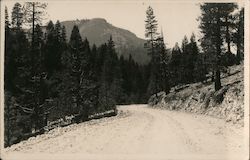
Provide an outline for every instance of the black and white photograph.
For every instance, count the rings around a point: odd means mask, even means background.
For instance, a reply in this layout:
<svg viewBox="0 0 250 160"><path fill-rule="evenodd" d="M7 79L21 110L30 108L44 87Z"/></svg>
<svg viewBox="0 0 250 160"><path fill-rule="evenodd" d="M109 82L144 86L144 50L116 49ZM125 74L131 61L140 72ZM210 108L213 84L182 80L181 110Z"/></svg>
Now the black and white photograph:
<svg viewBox="0 0 250 160"><path fill-rule="evenodd" d="M0 159L7 160L84 160L242 160L249 160L249 22L249 0L222 0L218 1L190 0L183 1L165 0L55 0L48 1L38 0L31 1L24 0L1 0L0 75L1 110L0 133Z"/></svg>

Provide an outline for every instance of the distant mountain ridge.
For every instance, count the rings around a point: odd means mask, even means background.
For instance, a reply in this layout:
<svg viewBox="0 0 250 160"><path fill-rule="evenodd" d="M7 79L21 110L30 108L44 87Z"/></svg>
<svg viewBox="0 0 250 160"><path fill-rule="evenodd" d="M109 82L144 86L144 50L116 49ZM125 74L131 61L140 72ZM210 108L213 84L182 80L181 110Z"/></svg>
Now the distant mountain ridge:
<svg viewBox="0 0 250 160"><path fill-rule="evenodd" d="M65 26L66 30L66 34L68 41L70 38L71 32L73 28L74 25L77 25L79 29L81 35L83 39L87 38L90 43L90 45L96 44L98 46L102 44L107 42L111 35L115 44L115 46L119 56L122 55L126 58L128 58L130 53L136 62L140 64L144 64L148 63L150 59L148 55L147 56L147 51L144 47L145 40L139 38L133 33L127 30L120 28L114 26L106 21L105 19L101 18L95 18L93 19L73 20L60 22L62 23L61 24Z"/></svg>

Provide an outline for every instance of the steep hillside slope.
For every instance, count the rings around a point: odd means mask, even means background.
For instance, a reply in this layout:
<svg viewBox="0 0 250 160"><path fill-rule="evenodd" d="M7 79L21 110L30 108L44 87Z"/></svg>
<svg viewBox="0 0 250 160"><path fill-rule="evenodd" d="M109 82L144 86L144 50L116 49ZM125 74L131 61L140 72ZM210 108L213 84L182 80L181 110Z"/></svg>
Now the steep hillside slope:
<svg viewBox="0 0 250 160"><path fill-rule="evenodd" d="M197 113L213 116L218 118L222 118L228 121L242 125L244 120L244 77L243 64L236 66L229 67L228 73L222 74L222 83L223 87L219 91L215 92L214 89L214 84L210 82L206 84L197 83L179 87L172 88L172 92L167 95L164 92L158 93L158 98L152 96L149 100L149 105L156 107L160 107L172 110L178 110Z"/></svg>
<svg viewBox="0 0 250 160"><path fill-rule="evenodd" d="M115 46L119 55L123 55L126 58L128 58L130 53L132 55L133 59L137 62L141 64L144 64L149 62L149 57L146 52L146 50L144 47L145 40L139 38L133 33L127 30L116 27L107 22L105 19L99 18L95 18L93 19L65 21L61 23L64 25L66 29L67 40L68 38L69 40L71 33L72 29L74 25L78 25L81 36L88 39L91 45L93 44L100 45L106 42L107 42L111 35L112 35L113 41L115 42Z"/></svg>

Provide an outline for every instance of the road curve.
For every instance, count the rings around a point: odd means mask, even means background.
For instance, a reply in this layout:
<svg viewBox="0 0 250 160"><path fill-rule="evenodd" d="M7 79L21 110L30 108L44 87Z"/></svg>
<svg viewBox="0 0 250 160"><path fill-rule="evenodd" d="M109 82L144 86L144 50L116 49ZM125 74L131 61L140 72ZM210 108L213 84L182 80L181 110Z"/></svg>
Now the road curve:
<svg viewBox="0 0 250 160"><path fill-rule="evenodd" d="M125 157L126 160L136 155L139 160L141 155L145 157L140 159L155 159L157 156L162 158L171 157L174 159L187 159L193 157L204 159L234 159L234 157L244 156L243 129L224 122L223 120L201 115L192 114L174 111L163 110L151 108L146 105L128 105L128 106L118 106L119 113L118 116L91 121L79 124L75 124L67 127L55 129L43 135L38 136L22 142L4 150L9 155L16 153L40 153L62 155L60 154L93 155L106 155L110 159L119 159L113 155L124 155L118 158Z"/></svg>

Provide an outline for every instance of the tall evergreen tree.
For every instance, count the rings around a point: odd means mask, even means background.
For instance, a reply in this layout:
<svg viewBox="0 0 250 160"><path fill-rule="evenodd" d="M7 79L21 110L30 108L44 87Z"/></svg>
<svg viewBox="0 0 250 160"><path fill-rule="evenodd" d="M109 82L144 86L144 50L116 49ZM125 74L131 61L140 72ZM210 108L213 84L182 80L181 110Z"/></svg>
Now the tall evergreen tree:
<svg viewBox="0 0 250 160"><path fill-rule="evenodd" d="M79 32L78 26L77 28L76 24L73 28L69 44L71 55L71 61L72 83L72 93L74 101L75 101L76 109L80 117L79 121L87 119L89 114L89 109L95 99L96 94L92 93L95 91L93 91L96 87L95 83L93 82L92 71L89 64L89 59L91 54L88 40L86 38L83 42Z"/></svg>
<svg viewBox="0 0 250 160"><path fill-rule="evenodd" d="M170 80L171 78L170 85L173 86L179 84L181 81L181 61L182 55L181 50L178 43L176 42L174 47L172 49L170 64Z"/></svg>
<svg viewBox="0 0 250 160"><path fill-rule="evenodd" d="M227 53L229 53L230 55L231 51L232 33L232 29L235 28L235 17L233 15L233 11L239 7L234 3L226 3L224 4L223 5L223 11L221 11L222 17L222 22L221 22L223 26L223 33L225 41L227 44Z"/></svg>
<svg viewBox="0 0 250 160"><path fill-rule="evenodd" d="M5 76L4 77L5 81L4 85L5 89L9 89L9 87L14 86L11 83L12 75L11 75L13 72L14 67L13 64L11 64L13 61L11 57L11 53L10 51L12 47L11 48L11 43L12 39L10 29L10 25L8 13L7 7L5 7L5 48L4 46L5 50L5 62L4 60L5 65L4 70L5 68L4 72Z"/></svg>
<svg viewBox="0 0 250 160"><path fill-rule="evenodd" d="M150 54L153 62L155 54L154 48L155 49L156 40L158 37L159 33L157 32L158 26L158 24L156 18L154 14L153 8L150 6L149 6L146 12L145 29L146 29L145 32L145 36L147 39L147 46L149 49L149 56Z"/></svg>
<svg viewBox="0 0 250 160"><path fill-rule="evenodd" d="M233 33L233 38L232 38L234 43L235 43L237 47L237 51L236 55L237 63L238 64L243 60L244 54L244 8L241 8L239 12L239 13L236 14L236 23L235 25L236 31L237 32Z"/></svg>
<svg viewBox="0 0 250 160"><path fill-rule="evenodd" d="M185 35L182 41L182 46L181 44L182 50L182 52L185 54L187 51L187 46L189 42L188 43L188 39L186 35Z"/></svg>
<svg viewBox="0 0 250 160"><path fill-rule="evenodd" d="M225 25L223 24L225 16L233 12L235 7L232 3L228 3L227 5L231 5L231 7L229 8L225 8L223 3L205 3L200 6L202 13L200 20L201 21L200 26L201 29L203 34L202 42L205 51L208 47L204 47L205 46L209 45L209 41L211 46L210 47L213 51L215 59L214 67L215 73L215 89L216 91L220 89L221 87L220 73L221 63L222 50L223 40L223 34L222 29Z"/></svg>
<svg viewBox="0 0 250 160"><path fill-rule="evenodd" d="M40 25L45 13L45 10L47 6L47 4L38 2L26 2L24 5L24 12L25 22L32 25L32 30L31 41L30 64L31 68L31 72L30 76L31 78L30 82L32 83L30 90L31 90L30 98L32 101L30 106L32 110L31 117L35 130L40 130L40 128L44 126L46 122L43 121L44 116L45 100L47 98L46 93L47 93L46 89L46 85L45 82L47 78L47 73L44 72L43 66L42 62L43 62L42 44L43 34Z"/></svg>
<svg viewBox="0 0 250 160"><path fill-rule="evenodd" d="M191 73L190 73L192 78L192 82L199 82L199 81L203 82L205 80L206 76L206 71L204 63L204 56L201 54L200 54L198 46L196 40L195 34L193 32L190 38L189 49L191 54L189 60Z"/></svg>
<svg viewBox="0 0 250 160"><path fill-rule="evenodd" d="M8 9L5 5L5 33L9 31L10 25L8 11Z"/></svg>
<svg viewBox="0 0 250 160"><path fill-rule="evenodd" d="M118 89L119 81L118 77L115 81L115 75L119 75L119 73L115 73L117 67L115 63L118 59L114 48L114 43L112 39L112 36L110 36L110 38L107 44L107 48L104 53L104 59L102 67L100 82L99 97L99 103L102 107L103 105L104 110L110 110L115 108L115 104L116 104L115 100L115 96L114 94L116 89Z"/></svg>
<svg viewBox="0 0 250 160"><path fill-rule="evenodd" d="M34 52L34 40L35 28L36 24L42 25L41 24L41 23L45 15L45 9L47 8L47 4L46 3L34 2L25 2L24 7L24 12L25 22L29 24L31 24L32 28L31 43L31 52ZM35 58L33 54L31 54L31 58L33 62ZM33 65L33 70L35 70L34 66Z"/></svg>
<svg viewBox="0 0 250 160"><path fill-rule="evenodd" d="M55 54L55 62L54 60L55 69L59 70L61 67L61 57L63 50L62 51L63 47L62 47L64 42L63 41L62 29L60 21L57 21L55 25L55 42L54 47L56 48L55 51L57 51L53 54Z"/></svg>
<svg viewBox="0 0 250 160"><path fill-rule="evenodd" d="M195 67L195 64L198 60L198 52L199 54L197 43L196 45L196 41L194 33L193 32L190 38L190 42L187 46L187 51L188 55L186 55L186 70L188 75L187 76L188 82L194 82L195 80L195 75L194 71Z"/></svg>
<svg viewBox="0 0 250 160"><path fill-rule="evenodd" d="M34 32L34 47L32 55L33 54L34 54L36 58L33 62L35 68L36 68L35 72L33 72L34 76L39 76L44 72L44 68L43 61L44 61L43 48L44 43L43 42L44 39L42 30L39 24L38 23L35 27Z"/></svg>
<svg viewBox="0 0 250 160"><path fill-rule="evenodd" d="M156 94L157 96L157 91L158 93L160 89L159 88L158 81L159 79L157 71L157 65L155 64L159 63L156 61L159 60L159 55L156 51L156 44L158 36L159 33L157 32L158 24L156 18L155 18L153 10L151 6L149 6L146 12L146 18L145 23L146 21L145 28L145 37L147 38L147 42L146 46L148 49L148 53L151 57L151 61L150 63L151 67L150 76L150 82L148 88L148 94Z"/></svg>
<svg viewBox="0 0 250 160"><path fill-rule="evenodd" d="M56 46L56 42L55 31L54 25L52 21L50 21L47 26L46 29L46 33L45 48L45 65L46 71L47 71L49 76L51 76L52 72L55 71L56 67L56 63L55 62L57 61L56 56L58 46Z"/></svg>
<svg viewBox="0 0 250 160"><path fill-rule="evenodd" d="M8 72L11 66L10 67L10 62L9 51L11 46L10 39L11 41L10 32L10 26L8 12L6 5L5 7L5 48L5 57L4 64L5 62L4 73L4 78L5 84L4 82L5 96L4 115L4 125L5 129L4 138L4 146L6 147L10 145L11 143L12 132L11 127L14 124L11 124L11 118L13 117L12 112L13 109L11 104L9 103L10 99L11 96L7 94L7 92L5 91L9 90L9 89L11 85L9 82L11 77Z"/></svg>
<svg viewBox="0 0 250 160"><path fill-rule="evenodd" d="M66 29L64 25L63 25L61 29L62 29L61 33L62 43L66 44L67 40L66 39Z"/></svg>
<svg viewBox="0 0 250 160"><path fill-rule="evenodd" d="M80 35L78 27L75 25L72 30L71 36L70 39L69 44L71 55L71 72L73 81L72 82L72 94L76 109L74 110L78 111L79 115L83 110L82 105L81 105L83 100L82 99L80 91L81 89L81 83L82 65L82 61L81 61L83 53L83 44L82 39Z"/></svg>
<svg viewBox="0 0 250 160"><path fill-rule="evenodd" d="M31 115L31 119L32 125L35 129L36 130L40 131L39 130L46 125L46 122L44 122L44 113L46 106L47 108L45 101L46 100L48 91L47 90L47 86L45 82L47 78L47 74L45 71L43 64L43 59L44 61L43 54L43 42L44 36L43 38L43 33L39 24L38 23L35 27L34 32L33 45L33 49L32 53L36 58L37 59L33 60L32 67L30 68L36 68L36 70L31 70L31 75L30 82L31 84L29 88L31 92L29 96L31 101L30 104L32 110Z"/></svg>
<svg viewBox="0 0 250 160"><path fill-rule="evenodd" d="M162 32L161 37L158 38L157 43L157 50L159 54L159 58L158 71L160 82L159 80L160 90L165 91L167 93L169 93L170 89L169 80L169 67L168 69L169 58L167 54L167 52L164 41L163 33Z"/></svg>
<svg viewBox="0 0 250 160"><path fill-rule="evenodd" d="M83 119L87 119L89 114L90 114L90 110L94 110L96 106L96 102L98 98L98 86L96 80L94 67L93 67L95 62L93 58L91 57L93 56L89 45L89 42L86 38L83 42L83 50L82 69L83 71L81 75L82 89L81 93L83 97L82 97L84 100L82 105L83 105L84 110L83 115Z"/></svg>
<svg viewBox="0 0 250 160"><path fill-rule="evenodd" d="M20 3L15 3L15 4L12 11L12 25L13 29L20 30L23 22L23 16L22 7Z"/></svg>

